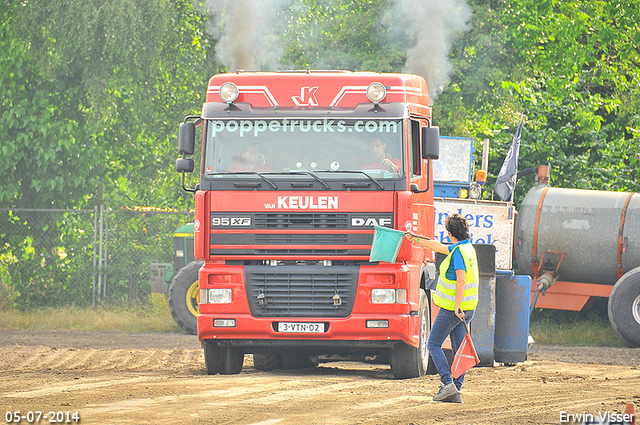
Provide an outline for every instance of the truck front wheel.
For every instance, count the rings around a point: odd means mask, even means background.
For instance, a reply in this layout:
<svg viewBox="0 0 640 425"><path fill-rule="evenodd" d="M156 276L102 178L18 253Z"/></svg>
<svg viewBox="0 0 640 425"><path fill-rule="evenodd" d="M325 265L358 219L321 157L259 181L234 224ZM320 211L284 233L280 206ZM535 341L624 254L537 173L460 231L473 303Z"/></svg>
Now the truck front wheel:
<svg viewBox="0 0 640 425"><path fill-rule="evenodd" d="M640 266L628 272L619 279L615 285L609 297L608 306L608 314L611 325L615 332L629 345L633 347L640 347Z"/></svg>
<svg viewBox="0 0 640 425"><path fill-rule="evenodd" d="M178 271L171 284L169 291L168 301L172 317L179 326L185 331L193 335L197 334L197 320L199 300L198 273L203 263L202 261L193 261Z"/></svg>
<svg viewBox="0 0 640 425"><path fill-rule="evenodd" d="M391 352L391 369L394 377L398 379L413 378L423 376L427 373L430 357L427 347L427 342L429 337L431 324L428 299L425 291L421 289L420 292L419 317L419 343L417 348L412 347L401 342L394 347Z"/></svg>
<svg viewBox="0 0 640 425"><path fill-rule="evenodd" d="M218 373L223 374L239 374L241 371L243 366L244 354L242 350L233 347L219 346L214 342L209 341L205 341L204 348L204 355L206 368L208 375L213 375Z"/></svg>

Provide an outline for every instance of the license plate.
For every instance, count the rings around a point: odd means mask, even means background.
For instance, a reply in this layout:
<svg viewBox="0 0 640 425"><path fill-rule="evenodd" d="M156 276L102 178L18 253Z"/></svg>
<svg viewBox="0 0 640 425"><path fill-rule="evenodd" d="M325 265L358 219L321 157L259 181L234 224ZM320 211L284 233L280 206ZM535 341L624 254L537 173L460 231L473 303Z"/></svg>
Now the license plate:
<svg viewBox="0 0 640 425"><path fill-rule="evenodd" d="M316 323L294 322L278 322L278 332L297 333L324 333L324 323Z"/></svg>

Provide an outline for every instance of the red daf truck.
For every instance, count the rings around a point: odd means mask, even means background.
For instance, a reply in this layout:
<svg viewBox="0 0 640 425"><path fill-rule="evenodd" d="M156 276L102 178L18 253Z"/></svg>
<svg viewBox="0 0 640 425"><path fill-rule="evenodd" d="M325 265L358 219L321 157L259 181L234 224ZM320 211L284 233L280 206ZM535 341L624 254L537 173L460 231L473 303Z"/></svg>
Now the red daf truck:
<svg viewBox="0 0 640 425"><path fill-rule="evenodd" d="M424 376L430 359L426 346L431 324L429 295L424 285L431 277L426 262L434 262L433 252L404 241L395 263L370 262L369 256L375 225L434 236L432 160L438 158L439 130L431 124L431 110L425 79L416 75L333 71L304 71L300 72L243 72L215 75L209 80L206 101L199 116L186 118L180 127L177 171L183 173L183 189L195 192L195 258L205 262L199 272L199 310L196 333L203 346L207 373L235 374L241 371L245 352L253 354L255 368L266 370L317 365L318 355L375 355L388 360L396 378ZM196 127L202 125L203 132L200 182L195 189L185 188L184 173L193 172Z"/></svg>

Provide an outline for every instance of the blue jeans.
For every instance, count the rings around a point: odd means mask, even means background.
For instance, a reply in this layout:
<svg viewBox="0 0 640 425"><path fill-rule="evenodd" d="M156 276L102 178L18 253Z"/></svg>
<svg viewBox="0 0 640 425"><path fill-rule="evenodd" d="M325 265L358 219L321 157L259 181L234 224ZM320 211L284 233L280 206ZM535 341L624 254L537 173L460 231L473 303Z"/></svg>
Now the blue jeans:
<svg viewBox="0 0 640 425"><path fill-rule="evenodd" d="M450 337L451 345L454 354L456 353L466 334L466 332L461 320L455 315L453 311L441 308L433 324L427 344L427 348L439 373L442 384L447 385L453 382L460 392L464 379L464 374L456 379L452 379L450 368L449 364L442 348L443 344L448 335ZM470 323L475 310L464 311L467 325Z"/></svg>

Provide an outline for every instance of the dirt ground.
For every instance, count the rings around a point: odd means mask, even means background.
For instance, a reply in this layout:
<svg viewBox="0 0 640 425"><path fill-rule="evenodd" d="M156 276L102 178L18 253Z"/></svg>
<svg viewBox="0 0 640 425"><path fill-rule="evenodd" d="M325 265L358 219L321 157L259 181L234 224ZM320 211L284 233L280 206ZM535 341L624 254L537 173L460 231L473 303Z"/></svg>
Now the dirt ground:
<svg viewBox="0 0 640 425"><path fill-rule="evenodd" d="M640 349L580 347L531 346L527 362L510 367L474 368L468 374L463 392L464 404L435 403L431 399L439 384L434 375L408 380L394 380L387 365L341 361L324 361L314 370L262 372L253 368L251 355L246 356L242 374L228 376L206 376L202 351L196 337L182 334L149 334L114 332L0 330L0 412L5 424L18 411L26 418L19 423L45 423L62 419L64 423L76 423L72 416L77 411L81 424L299 424L557 424L576 414L620 414L628 401L640 406ZM37 410L48 417L36 421Z"/></svg>

